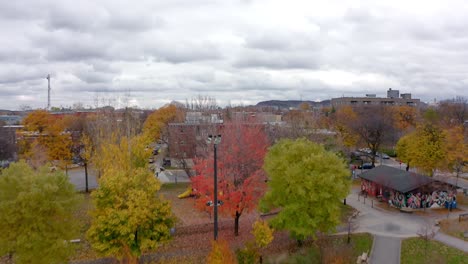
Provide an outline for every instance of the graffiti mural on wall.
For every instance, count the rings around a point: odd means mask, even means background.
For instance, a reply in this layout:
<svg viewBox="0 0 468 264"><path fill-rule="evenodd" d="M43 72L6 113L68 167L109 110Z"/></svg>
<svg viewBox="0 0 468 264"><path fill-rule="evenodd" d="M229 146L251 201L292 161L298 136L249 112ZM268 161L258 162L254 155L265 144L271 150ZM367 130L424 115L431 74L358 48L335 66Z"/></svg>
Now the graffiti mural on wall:
<svg viewBox="0 0 468 264"><path fill-rule="evenodd" d="M367 193L373 193L374 187L372 183L372 182L364 180L363 182L362 180L361 190L366 192Z"/></svg>
<svg viewBox="0 0 468 264"><path fill-rule="evenodd" d="M390 205L400 208L402 207L417 208L436 208L445 206L446 202L450 203L456 200L455 191L435 191L431 194L411 193L406 194L406 195L396 191L392 191L390 197L388 201Z"/></svg>

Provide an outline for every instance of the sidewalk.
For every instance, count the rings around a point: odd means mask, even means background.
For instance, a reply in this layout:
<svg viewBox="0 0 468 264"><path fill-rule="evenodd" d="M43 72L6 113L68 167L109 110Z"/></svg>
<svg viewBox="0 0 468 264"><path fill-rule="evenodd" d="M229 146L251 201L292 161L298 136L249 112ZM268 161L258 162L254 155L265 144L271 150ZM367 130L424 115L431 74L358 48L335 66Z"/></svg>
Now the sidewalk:
<svg viewBox="0 0 468 264"><path fill-rule="evenodd" d="M447 245L455 248L459 249L468 253L468 242L462 240L445 234L443 232L439 232L435 235L434 239Z"/></svg>
<svg viewBox="0 0 468 264"><path fill-rule="evenodd" d="M370 263L374 264L399 264L400 262L401 242L400 238L391 237L387 237L375 235L370 259Z"/></svg>
<svg viewBox="0 0 468 264"><path fill-rule="evenodd" d="M359 224L358 232L367 232L373 234L375 238L379 237L396 238L418 237L418 232L423 226L432 225L436 219L445 219L445 217L424 217L412 214L408 214L397 212L393 212L387 211L376 206L378 202L374 202L374 208L371 207L371 198L367 198L364 205L364 197L360 197L358 202L358 196L356 192L354 192L347 196L347 204L357 209L360 213L357 219ZM459 249L468 252L468 242L447 235L438 231L434 239L448 245ZM465 212L452 212L449 218L457 218L459 214ZM464 206L461 206L463 210L468 209Z"/></svg>

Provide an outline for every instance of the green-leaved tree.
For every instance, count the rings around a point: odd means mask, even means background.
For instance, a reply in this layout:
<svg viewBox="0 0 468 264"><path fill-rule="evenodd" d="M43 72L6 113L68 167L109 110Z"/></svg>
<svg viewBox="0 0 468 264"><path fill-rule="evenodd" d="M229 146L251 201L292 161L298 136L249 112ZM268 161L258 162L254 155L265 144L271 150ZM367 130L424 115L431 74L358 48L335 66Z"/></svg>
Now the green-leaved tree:
<svg viewBox="0 0 468 264"><path fill-rule="evenodd" d="M76 237L78 229L72 215L79 202L79 196L65 174L59 171L51 172L45 166L35 171L24 162L12 163L9 168L2 171L0 178L0 256L9 255L17 263L65 263L71 252L70 240Z"/></svg>
<svg viewBox="0 0 468 264"><path fill-rule="evenodd" d="M272 227L278 230L288 230L293 238L302 240L309 236L315 237L317 231L326 232L333 230L340 222L340 204L350 191L350 173L344 161L335 154L325 150L322 146L305 139L292 140L286 139L280 141L270 148L265 159L264 168L269 178L268 185L268 190L261 202L262 210L277 208L281 211L271 220Z"/></svg>

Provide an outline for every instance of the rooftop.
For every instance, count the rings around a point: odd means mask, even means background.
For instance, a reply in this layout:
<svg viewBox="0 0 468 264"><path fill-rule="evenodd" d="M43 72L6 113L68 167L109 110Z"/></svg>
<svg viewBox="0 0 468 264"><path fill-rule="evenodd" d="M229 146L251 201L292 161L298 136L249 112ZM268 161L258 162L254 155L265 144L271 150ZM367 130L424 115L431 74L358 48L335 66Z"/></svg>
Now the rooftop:
<svg viewBox="0 0 468 264"><path fill-rule="evenodd" d="M403 193L405 193L418 188L419 187L426 185L434 181L434 180L426 176L392 167L381 165L361 174L359 177Z"/></svg>

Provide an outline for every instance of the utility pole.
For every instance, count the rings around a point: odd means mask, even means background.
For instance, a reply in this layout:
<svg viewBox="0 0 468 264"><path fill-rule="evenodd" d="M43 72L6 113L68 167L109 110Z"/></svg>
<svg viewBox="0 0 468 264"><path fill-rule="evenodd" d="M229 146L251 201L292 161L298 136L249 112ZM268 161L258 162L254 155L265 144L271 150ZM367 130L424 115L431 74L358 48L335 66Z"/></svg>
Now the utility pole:
<svg viewBox="0 0 468 264"><path fill-rule="evenodd" d="M214 240L216 241L218 237L218 202L217 179L217 144L215 143L213 144L214 148Z"/></svg>
<svg viewBox="0 0 468 264"><path fill-rule="evenodd" d="M48 81L48 97L47 106L47 110L50 110L50 89L51 91L50 84L50 74L48 74L46 78Z"/></svg>

